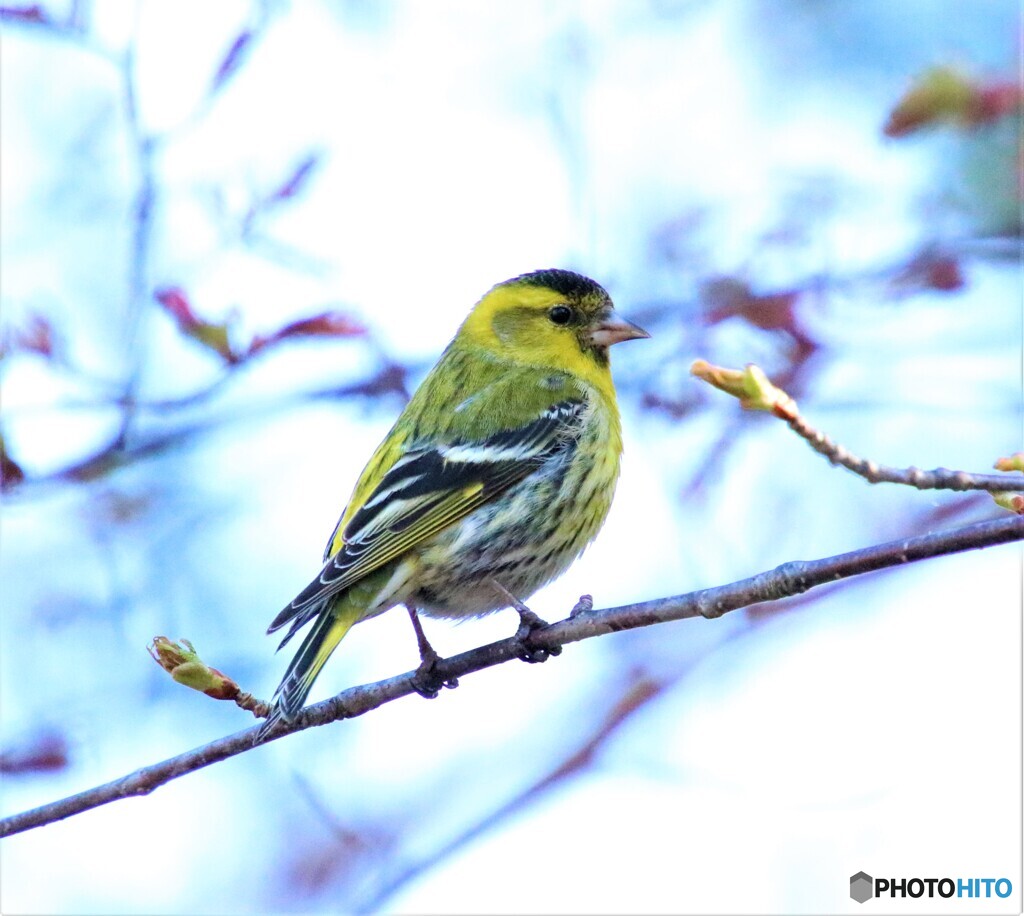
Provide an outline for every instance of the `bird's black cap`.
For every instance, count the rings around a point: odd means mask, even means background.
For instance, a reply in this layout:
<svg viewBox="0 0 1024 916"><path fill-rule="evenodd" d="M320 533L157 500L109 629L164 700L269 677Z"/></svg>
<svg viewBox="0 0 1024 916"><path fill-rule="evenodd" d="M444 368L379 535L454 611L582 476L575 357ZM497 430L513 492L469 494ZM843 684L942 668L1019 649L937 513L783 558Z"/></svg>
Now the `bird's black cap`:
<svg viewBox="0 0 1024 916"><path fill-rule="evenodd" d="M576 299L591 297L609 298L607 293L599 284L585 276L568 270L552 268L527 273L508 281L509 284L520 284L548 288L569 298Z"/></svg>

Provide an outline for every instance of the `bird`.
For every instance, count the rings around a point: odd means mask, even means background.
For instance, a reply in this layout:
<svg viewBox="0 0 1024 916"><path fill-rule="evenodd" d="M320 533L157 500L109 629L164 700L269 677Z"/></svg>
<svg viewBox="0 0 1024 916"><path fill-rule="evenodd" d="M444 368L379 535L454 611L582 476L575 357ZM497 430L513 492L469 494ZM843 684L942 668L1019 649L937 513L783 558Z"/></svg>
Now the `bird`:
<svg viewBox="0 0 1024 916"><path fill-rule="evenodd" d="M616 312L609 294L597 282L570 270L544 268L494 285L475 305L368 462L328 542L321 571L270 623L268 635L288 626L279 650L306 626L312 624L284 674L257 740L297 717L318 674L352 625L404 604L414 628L421 659L412 683L422 696L436 696L441 685L431 673L439 658L424 634L418 613L441 618L475 617L512 607L519 613L521 637L546 624L524 603L534 592L563 573L595 538L608 515L620 470L622 432L608 350L614 344L651 335ZM544 652L524 652L524 660L543 660Z"/></svg>

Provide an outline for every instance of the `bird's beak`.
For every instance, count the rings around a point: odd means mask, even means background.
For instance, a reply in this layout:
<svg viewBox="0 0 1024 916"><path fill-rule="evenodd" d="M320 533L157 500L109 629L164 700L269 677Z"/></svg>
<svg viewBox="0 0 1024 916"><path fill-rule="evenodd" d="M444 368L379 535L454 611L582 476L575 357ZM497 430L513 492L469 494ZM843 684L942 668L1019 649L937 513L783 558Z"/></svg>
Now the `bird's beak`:
<svg viewBox="0 0 1024 916"><path fill-rule="evenodd" d="M590 329L589 340L596 347L607 347L613 344L627 340L649 338L650 334L636 325L623 318L612 309L600 316L597 323Z"/></svg>

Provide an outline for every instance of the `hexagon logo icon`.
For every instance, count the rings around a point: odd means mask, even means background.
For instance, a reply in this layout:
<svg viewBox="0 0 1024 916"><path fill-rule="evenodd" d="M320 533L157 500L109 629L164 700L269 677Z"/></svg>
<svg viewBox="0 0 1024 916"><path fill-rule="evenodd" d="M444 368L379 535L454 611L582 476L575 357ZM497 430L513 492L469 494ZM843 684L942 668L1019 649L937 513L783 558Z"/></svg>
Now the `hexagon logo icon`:
<svg viewBox="0 0 1024 916"><path fill-rule="evenodd" d="M873 879L863 871L861 871L850 877L850 894L851 898L860 903L864 903L873 896Z"/></svg>

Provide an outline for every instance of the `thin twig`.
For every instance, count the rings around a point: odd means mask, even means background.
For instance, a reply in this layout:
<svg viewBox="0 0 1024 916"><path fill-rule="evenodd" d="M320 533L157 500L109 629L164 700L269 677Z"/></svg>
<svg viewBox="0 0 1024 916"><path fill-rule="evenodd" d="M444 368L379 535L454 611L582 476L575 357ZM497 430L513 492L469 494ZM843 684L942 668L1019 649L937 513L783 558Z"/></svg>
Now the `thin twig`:
<svg viewBox="0 0 1024 916"><path fill-rule="evenodd" d="M784 418L791 429L807 442L816 451L825 457L834 465L839 465L851 471L871 483L887 482L905 485L923 490L936 489L960 491L975 490L998 492L1024 489L1024 474L984 474L939 468L923 470L916 467L896 468L858 457L820 431L816 430L799 414Z"/></svg>
<svg viewBox="0 0 1024 916"><path fill-rule="evenodd" d="M524 640L512 637L437 662L436 675L442 679L458 678L521 657L524 648L549 649L618 631L701 616L711 619L744 606L801 594L810 588L856 575L930 558L1024 539L1024 518L1012 516L956 529L917 536L815 561L793 561L738 582L681 595L616 608L586 611L533 632ZM48 824L120 799L148 793L174 779L233 756L250 751L260 726L254 726L79 794L0 820L0 836L7 836ZM330 699L309 707L291 724L282 724L265 740L273 741L292 733L342 719L358 717L386 703L414 693L415 670L385 680L348 689Z"/></svg>
<svg viewBox="0 0 1024 916"><path fill-rule="evenodd" d="M743 409L769 413L787 423L792 430L832 463L846 468L871 483L890 482L922 489L942 489L958 491L978 490L999 493L1024 490L1024 473L981 474L941 468L925 471L915 467L895 468L860 458L813 427L801 416L795 400L787 391L771 382L758 366L749 363L743 370L714 366L699 358L691 364L691 374L738 399Z"/></svg>

